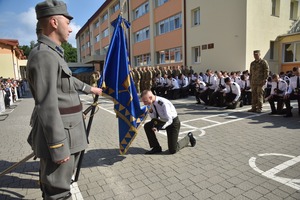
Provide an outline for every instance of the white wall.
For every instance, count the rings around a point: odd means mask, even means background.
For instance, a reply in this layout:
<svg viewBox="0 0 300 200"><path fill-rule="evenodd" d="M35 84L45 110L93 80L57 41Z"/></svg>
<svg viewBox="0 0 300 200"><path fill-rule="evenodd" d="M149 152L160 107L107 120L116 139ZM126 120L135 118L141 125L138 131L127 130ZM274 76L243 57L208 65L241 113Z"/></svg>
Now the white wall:
<svg viewBox="0 0 300 200"><path fill-rule="evenodd" d="M247 2L247 56L246 63L249 68L251 62L254 60L253 55L253 50L257 49L261 50L261 56L269 62L270 68L272 72L278 72L278 62L271 61L269 52L270 46L270 41L274 41L280 35L287 34L291 27L293 21L289 19L290 17L290 0L280 0L280 13L278 17L272 15L272 7L271 0L252 0Z"/></svg>
<svg viewBox="0 0 300 200"><path fill-rule="evenodd" d="M198 71L204 71L208 68L215 70L225 70L230 71L237 70L241 70L245 68L246 34L246 0L229 0L225 1L213 0L208 1L204 0L196 0L194 1L186 1L187 5L187 65L191 65ZM214 43L214 49L201 50L201 63L199 64L192 63L192 46ZM192 27L191 25L192 21L191 17L192 10L200 6L200 26Z"/></svg>

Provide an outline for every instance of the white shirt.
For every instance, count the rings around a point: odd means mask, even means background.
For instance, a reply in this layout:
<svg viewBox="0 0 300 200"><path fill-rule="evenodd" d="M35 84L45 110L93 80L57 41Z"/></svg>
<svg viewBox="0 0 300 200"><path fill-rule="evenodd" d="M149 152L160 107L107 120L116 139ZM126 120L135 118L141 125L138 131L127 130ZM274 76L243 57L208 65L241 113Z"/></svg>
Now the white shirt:
<svg viewBox="0 0 300 200"><path fill-rule="evenodd" d="M228 85L226 84L225 92L228 93L233 92L231 93L236 94L236 99L235 97L234 101L238 101L239 97L240 99L241 93L240 86L236 83L234 82L230 85Z"/></svg>
<svg viewBox="0 0 300 200"><path fill-rule="evenodd" d="M207 79L207 87L210 89L215 90L215 88L217 87L216 83L217 85L216 79L217 81L216 76L212 75L210 76L208 76ZM208 84L211 84L209 87Z"/></svg>
<svg viewBox="0 0 300 200"><path fill-rule="evenodd" d="M219 77L221 78L217 78L216 81L216 85L217 85L215 89L215 93L217 91L224 91L225 87L226 88L225 84L224 77Z"/></svg>
<svg viewBox="0 0 300 200"><path fill-rule="evenodd" d="M173 85L172 90L175 89L179 89L180 88L178 82L175 78L172 78L172 87Z"/></svg>
<svg viewBox="0 0 300 200"><path fill-rule="evenodd" d="M294 91L292 90L296 90L294 89L299 87L297 87L297 78L299 77L300 78L299 76L294 76L290 78L289 87L287 93L290 94Z"/></svg>
<svg viewBox="0 0 300 200"><path fill-rule="evenodd" d="M244 80L241 80L239 83L241 89L244 90L249 91L250 89L250 80L248 79Z"/></svg>
<svg viewBox="0 0 300 200"><path fill-rule="evenodd" d="M156 100L151 105L152 113L149 112L150 117L153 118L157 118L161 120L166 122L162 128L163 129L164 129L173 123L173 119L177 117L177 112L174 106L169 100L162 97L156 96Z"/></svg>
<svg viewBox="0 0 300 200"><path fill-rule="evenodd" d="M285 81L281 79L280 78L278 82L274 82L273 80L272 85L271 92L270 94L272 95L283 96L287 93L287 89L288 85L287 85L286 81ZM278 85L278 89L283 92L280 93L276 93L275 91L277 88L277 84Z"/></svg>

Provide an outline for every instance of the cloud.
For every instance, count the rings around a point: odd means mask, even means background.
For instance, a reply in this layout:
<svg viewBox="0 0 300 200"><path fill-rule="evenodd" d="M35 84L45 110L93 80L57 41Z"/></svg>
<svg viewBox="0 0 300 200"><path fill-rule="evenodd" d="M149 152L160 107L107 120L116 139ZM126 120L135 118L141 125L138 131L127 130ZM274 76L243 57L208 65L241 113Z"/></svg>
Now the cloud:
<svg viewBox="0 0 300 200"><path fill-rule="evenodd" d="M77 32L82 28L74 22L71 21L70 26L72 30L72 33L70 34L69 41L68 41L73 47L77 47L76 42L76 37L75 39Z"/></svg>
<svg viewBox="0 0 300 200"><path fill-rule="evenodd" d="M5 27L5 29L1 28L0 31L0 38L9 39L15 39L19 41L19 45L30 45L31 40L32 41L37 42L36 29L36 24L37 22L36 17L35 10L33 7L29 7L27 11L19 13L11 12L5 12L3 13L1 18L0 19L0 27ZM74 22L72 20L70 25L72 29L72 33L70 35L69 40L68 42L74 47L76 47L76 41L75 37L77 32L79 31L81 27Z"/></svg>

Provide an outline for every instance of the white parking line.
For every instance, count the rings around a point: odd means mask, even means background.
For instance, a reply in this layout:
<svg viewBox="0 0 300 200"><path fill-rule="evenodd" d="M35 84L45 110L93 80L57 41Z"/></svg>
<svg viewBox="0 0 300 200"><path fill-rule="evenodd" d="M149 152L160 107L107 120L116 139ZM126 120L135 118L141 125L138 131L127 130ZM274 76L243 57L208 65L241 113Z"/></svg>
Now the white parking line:
<svg viewBox="0 0 300 200"><path fill-rule="evenodd" d="M300 180L300 179L296 179L280 177L275 174L277 174L282 171L300 162L300 156L295 157L290 155L274 153L268 153L264 154L259 154L258 156L262 157L265 156L282 156L286 157L291 158L291 159L284 162L266 171L263 171L256 166L256 157L251 157L249 160L249 164L255 171L268 178L276 181L283 184L293 188L297 190L300 190L300 184L299 186Z"/></svg>

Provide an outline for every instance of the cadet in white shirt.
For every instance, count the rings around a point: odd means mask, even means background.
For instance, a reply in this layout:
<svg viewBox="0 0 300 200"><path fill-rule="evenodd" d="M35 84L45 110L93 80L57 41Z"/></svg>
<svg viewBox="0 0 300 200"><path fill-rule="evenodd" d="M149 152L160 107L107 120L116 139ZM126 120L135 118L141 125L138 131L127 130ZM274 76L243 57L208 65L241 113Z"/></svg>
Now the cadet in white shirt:
<svg viewBox="0 0 300 200"><path fill-rule="evenodd" d="M293 116L291 110L292 108L290 104L290 100L297 100L298 104L298 112L300 116L300 68L298 67L294 67L293 70L294 76L290 78L290 84L287 93L284 97L284 100L286 107L287 112L285 117L291 117Z"/></svg>
<svg viewBox="0 0 300 200"><path fill-rule="evenodd" d="M158 141L155 133L162 129L166 129L167 133L168 143L168 147L169 153L173 154L185 147L190 143L192 147L196 145L196 140L190 131L185 137L178 141L179 132L180 128L180 122L175 108L173 104L168 100L162 97L156 96L149 90L144 90L141 95L142 100L145 105L150 106L149 113L152 120L144 125L144 129L146 133L151 150L146 152L146 154L150 154L161 153L162 149Z"/></svg>
<svg viewBox="0 0 300 200"><path fill-rule="evenodd" d="M227 105L226 109L235 109L240 102L241 93L240 86L236 83L231 81L230 77L226 77L224 80L226 86L224 96L225 94L225 101Z"/></svg>
<svg viewBox="0 0 300 200"><path fill-rule="evenodd" d="M282 114L283 104L284 101L283 98L287 92L287 88L288 86L286 82L280 78L278 74L273 74L272 77L272 83L271 92L269 96L265 98L268 100L271 107L271 111L270 115L275 114ZM277 101L277 110L275 106L275 105L274 101Z"/></svg>

